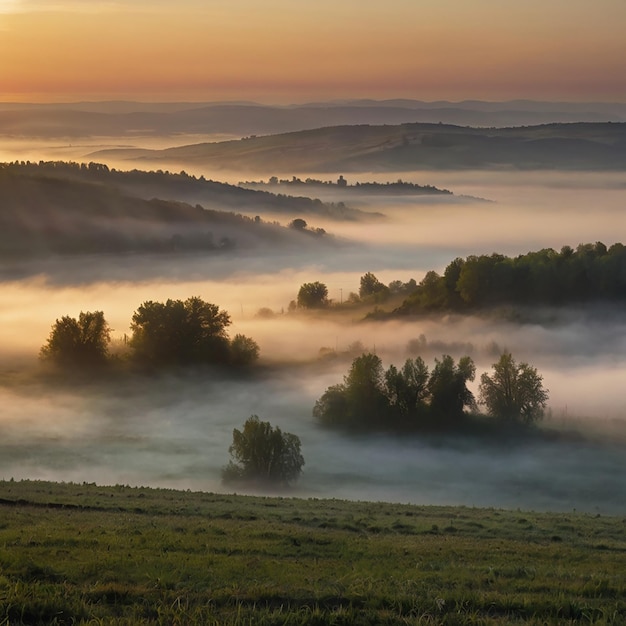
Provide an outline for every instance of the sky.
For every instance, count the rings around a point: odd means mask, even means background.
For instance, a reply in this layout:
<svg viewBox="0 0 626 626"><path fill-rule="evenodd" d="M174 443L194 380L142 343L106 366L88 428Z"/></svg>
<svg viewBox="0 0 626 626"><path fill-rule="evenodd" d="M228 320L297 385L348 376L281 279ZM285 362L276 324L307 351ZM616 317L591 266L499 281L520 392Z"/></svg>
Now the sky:
<svg viewBox="0 0 626 626"><path fill-rule="evenodd" d="M601 101L626 102L626 0L611 0L349 0L116 0L0 0L0 101L30 102L128 99L132 100L191 101L246 100L276 104L355 98L411 98L430 101L475 99L499 101L521 98L560 101Z"/></svg>

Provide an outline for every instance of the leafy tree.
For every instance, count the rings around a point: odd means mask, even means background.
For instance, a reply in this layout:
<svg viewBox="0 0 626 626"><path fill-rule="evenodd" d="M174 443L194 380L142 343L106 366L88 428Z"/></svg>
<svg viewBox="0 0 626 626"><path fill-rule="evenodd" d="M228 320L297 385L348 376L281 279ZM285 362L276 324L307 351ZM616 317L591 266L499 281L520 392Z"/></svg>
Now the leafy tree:
<svg viewBox="0 0 626 626"><path fill-rule="evenodd" d="M241 334L237 334L232 340L230 346L230 355L231 363L235 365L242 366L249 365L258 359L260 350L258 344L252 339Z"/></svg>
<svg viewBox="0 0 626 626"><path fill-rule="evenodd" d="M387 396L391 407L395 409L398 418L402 420L412 420L423 416L427 413L428 389L427 385L429 377L428 368L420 356L413 360L408 358L401 370L391 364L385 374L385 381Z"/></svg>
<svg viewBox="0 0 626 626"><path fill-rule="evenodd" d="M229 449L232 459L222 472L222 478L225 483L246 482L287 485L298 479L304 465L304 459L301 453L301 443L299 437L290 433L283 433L279 427L273 428L269 422L261 421L257 415L253 415L244 423L243 430L233 429L233 442Z"/></svg>
<svg viewBox="0 0 626 626"><path fill-rule="evenodd" d="M318 281L310 283L304 283L300 288L297 298L297 304L299 307L311 309L322 308L328 305L328 289L326 285Z"/></svg>
<svg viewBox="0 0 626 626"><path fill-rule="evenodd" d="M467 387L467 382L475 379L475 366L471 358L467 356L460 358L458 364L454 364L454 359L448 355L444 355L441 360L435 359L435 366L432 371L428 383L428 389L430 396L430 410L431 416L441 422L454 422L462 418L466 407L472 409L476 408L476 403L473 394Z"/></svg>
<svg viewBox="0 0 626 626"><path fill-rule="evenodd" d="M90 367L103 365L107 361L111 330L105 319L102 310L93 312L80 312L78 319L67 316L57 319L53 326L46 344L41 348L40 357L61 366Z"/></svg>
<svg viewBox="0 0 626 626"><path fill-rule="evenodd" d="M384 374L382 362L378 356L370 353L365 353L353 360L351 367L342 384L330 386L316 403L313 410L313 414L321 423L331 426L341 426L358 429L369 428L389 416L389 404L385 393Z"/></svg>
<svg viewBox="0 0 626 626"><path fill-rule="evenodd" d="M377 422L388 413L389 406L385 391L384 378L384 372L381 359L376 354L366 353L354 359L350 369L344 380L345 391L349 410L347 419L356 426L365 426Z"/></svg>
<svg viewBox="0 0 626 626"><path fill-rule="evenodd" d="M486 406L488 414L503 421L530 424L542 419L548 398L548 390L543 388L543 378L538 374L537 370L526 363L516 363L510 352L504 352L497 363L493 364L494 375L484 373L481 377L481 382L479 388L479 401Z"/></svg>
<svg viewBox="0 0 626 626"><path fill-rule="evenodd" d="M226 329L232 323L227 312L221 311L217 305L208 303L197 297L191 297L184 301L168 299L165 303L150 301L144 302L135 312L132 318L131 329L133 333L131 343L135 358L140 362L155 365L172 365L226 363L229 358L229 343Z"/></svg>
<svg viewBox="0 0 626 626"><path fill-rule="evenodd" d="M344 384L338 384L327 388L323 395L317 400L313 409L313 416L319 420L323 425L330 426L345 425L348 420L349 412L348 399L346 393L346 389Z"/></svg>
<svg viewBox="0 0 626 626"><path fill-rule="evenodd" d="M359 296L363 299L371 297L379 301L388 297L390 291L388 287L378 280L378 279L372 272L368 272L360 278Z"/></svg>

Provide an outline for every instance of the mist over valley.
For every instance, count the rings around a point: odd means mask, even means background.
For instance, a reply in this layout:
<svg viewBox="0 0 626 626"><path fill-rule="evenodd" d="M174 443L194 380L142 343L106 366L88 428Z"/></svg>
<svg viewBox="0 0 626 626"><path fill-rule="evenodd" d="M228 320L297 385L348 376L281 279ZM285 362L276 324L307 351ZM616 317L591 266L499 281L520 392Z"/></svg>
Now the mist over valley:
<svg viewBox="0 0 626 626"><path fill-rule="evenodd" d="M305 213L306 200L266 195L237 204L218 199L207 212L222 220L238 220L251 231L262 226L277 233L268 245L244 245L243 230L226 234L241 243L228 250L149 250L54 253L38 258L6 259L3 271L0 341L3 367L0 472L6 477L153 485L221 491L220 470L226 463L233 430L254 414L300 437L305 463L303 476L290 493L306 496L554 510L623 512L626 445L622 396L626 323L622 306L614 303L574 304L484 315L439 314L386 321L363 321L371 307L345 308L341 313L289 310L302 284L318 280L327 285L331 303L345 303L368 271L383 283L421 281L430 269L440 273L455 258L496 252L514 257L532 251L601 241L608 247L624 240L626 186L622 173L423 171L383 175L366 172L343 174L349 183L405 181L452 191L451 195L338 194L327 188L313 213ZM542 426L555 436L494 442L449 434L400 437L389 434L348 435L321 428L310 412L326 388L340 382L359 351L376 352L387 366L421 355L429 366L446 354L472 357L479 373L488 371L504 349L538 368L550 393L549 410ZM160 373L155 377L104 379L42 378L36 358L55 320L84 311L103 311L112 329L112 352L122 349L133 312L143 302L197 296L230 312L230 335L242 333L258 342L261 357L255 372L234 378L220 371ZM183 177L181 186L138 176L139 186L120 171L116 186L78 179L61 181L76 199L37 191L37 178L29 189L32 217L45 208L50 222L40 241L50 244L49 232L74 212L83 220L90 214L127 233L131 211L160 206L161 217L195 212L190 187L202 182ZM324 208L340 203L356 212L347 219L338 219ZM3 205L23 217L29 212L7 193ZM219 171L197 168L192 176L220 182ZM233 171L225 183L250 180L249 171ZM288 224L300 217L313 234L298 232ZM285 178L310 176L307 172L282 172L278 166L272 173ZM238 197L238 187L220 187L215 188ZM96 214L88 207L104 193ZM150 233L144 222L138 222L138 235Z"/></svg>

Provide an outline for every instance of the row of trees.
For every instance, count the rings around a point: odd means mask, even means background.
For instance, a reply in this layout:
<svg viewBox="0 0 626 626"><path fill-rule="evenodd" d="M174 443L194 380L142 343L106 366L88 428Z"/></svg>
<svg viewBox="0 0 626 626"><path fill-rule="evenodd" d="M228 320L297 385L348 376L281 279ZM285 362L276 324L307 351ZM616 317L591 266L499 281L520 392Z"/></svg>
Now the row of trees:
<svg viewBox="0 0 626 626"><path fill-rule="evenodd" d="M504 423L529 425L542 418L549 394L543 387L543 379L535 368L525 363L517 363L509 352L505 352L493 366L493 374L484 373L481 377L478 402L466 384L475 379L476 369L472 359L466 355L457 362L448 354L437 360L431 372L422 358L408 359L400 370L392 364L386 371L380 358L376 354L367 353L355 358L342 383L329 387L316 403L312 413L322 424L354 430L390 430L453 429L465 420L466 410L477 411L479 404L484 405L488 414Z"/></svg>
<svg viewBox="0 0 626 626"><path fill-rule="evenodd" d="M460 257L452 261L441 275L434 271L428 271L419 284L412 279L405 283L397 280L385 285L370 271L361 277L358 293L351 293L345 298L345 303L381 304L394 295L402 295L406 298L396 312L400 314L426 313L433 311L463 311L501 305L556 305L603 300L608 301L623 301L626 297L626 246L618 242L609 248L600 241L593 244L581 244L575 249L565 245L559 253L552 249L546 249L511 258L500 254ZM299 308L320 309L330 305L327 286L319 281L301 285L296 303Z"/></svg>
<svg viewBox="0 0 626 626"><path fill-rule="evenodd" d="M365 303L382 303L394 295L407 295L413 292L417 287L416 281L412 279L405 283L399 280L395 280L386 285L379 280L373 273L368 272L360 278L360 284L358 294L353 292L346 297L346 304ZM330 303L327 285L318 281L301 284L297 297L296 303L298 307L308 309L319 309L327 307Z"/></svg>
<svg viewBox="0 0 626 626"><path fill-rule="evenodd" d="M552 249L546 249L512 258L499 254L469 256L465 259L457 258L446 267L442 276L431 270L398 310L399 313L418 313L439 310L466 310L505 304L544 305L559 305L597 300L622 301L626 298L626 248L621 242L608 247L600 241L594 244L581 244L575 249L565 245L559 253Z"/></svg>
<svg viewBox="0 0 626 626"><path fill-rule="evenodd" d="M244 366L253 363L259 356L259 345L252 339L238 333L231 341L226 330L231 323L230 314L196 296L183 301L169 299L165 302L145 301L133 314L131 324L132 334L128 343L128 356L138 364L151 367L161 367L211 364ZM41 350L40 355L42 359L63 367L91 368L105 365L110 359L111 329L102 311L80 313L78 318L64 316L53 324L48 340Z"/></svg>

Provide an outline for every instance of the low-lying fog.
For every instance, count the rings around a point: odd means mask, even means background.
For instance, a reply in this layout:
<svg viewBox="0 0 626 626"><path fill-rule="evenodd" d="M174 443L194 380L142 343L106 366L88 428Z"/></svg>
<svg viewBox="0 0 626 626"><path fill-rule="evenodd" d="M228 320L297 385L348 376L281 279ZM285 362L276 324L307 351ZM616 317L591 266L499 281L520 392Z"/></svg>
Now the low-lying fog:
<svg viewBox="0 0 626 626"><path fill-rule="evenodd" d="M382 281L420 279L429 268L440 271L456 256L496 252L514 255L542 248L601 241L608 245L626 239L626 180L620 175L438 172L388 176L360 175L359 180L406 180L448 188L456 193L487 198L494 202L395 199L393 205L370 199L362 207L388 214L388 221L366 224L327 222L306 217L310 223L352 240L356 245L312 258L258 255L149 262L149 272L141 261L96 261L97 273L88 262L69 261L28 280L7 280L1 284L0 341L4 383L0 388L0 477L29 478L151 485L220 491L219 469L226 464L233 431L252 413L300 436L306 464L295 495L409 502L622 513L626 510L626 446L623 389L626 378L626 316L622 310L544 311L540 321L523 324L448 316L444 319L373 324L347 314L342 320L288 314L287 309L302 283L319 280L327 284L332 300L345 300L351 291L358 292L360 276L370 270ZM348 353L334 360L317 361L321 347L346 353L356 341L379 354L387 366L417 355L416 345L429 366L444 353L473 356L479 374L488 370L503 347L538 368L550 393L549 425L582 430L590 437L549 443L480 444L476 441L412 439L377 436L351 438L318 428L311 415L313 404L329 385L340 382L351 361ZM258 340L263 362L295 362L291 367L274 367L272 377L234 382L193 377L107 387L98 385L53 391L22 379L17 371L24 359L34 361L56 318L86 310L103 310L117 341L127 333L132 313L144 300L184 299L195 294L231 312L231 335L241 332ZM261 307L276 313L268 320L256 316ZM197 172L219 180L219 173Z"/></svg>

